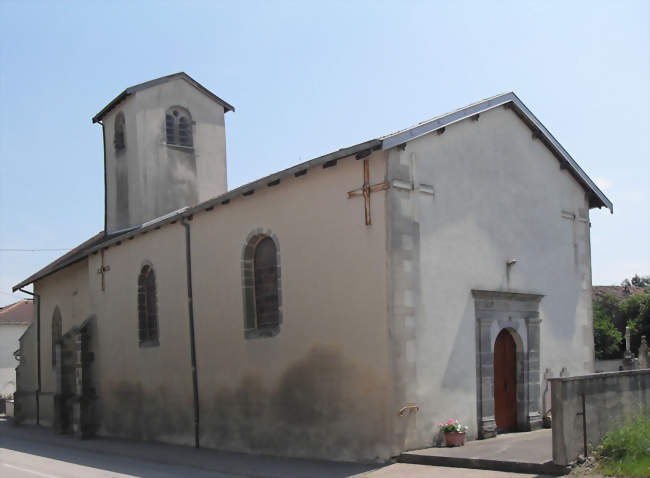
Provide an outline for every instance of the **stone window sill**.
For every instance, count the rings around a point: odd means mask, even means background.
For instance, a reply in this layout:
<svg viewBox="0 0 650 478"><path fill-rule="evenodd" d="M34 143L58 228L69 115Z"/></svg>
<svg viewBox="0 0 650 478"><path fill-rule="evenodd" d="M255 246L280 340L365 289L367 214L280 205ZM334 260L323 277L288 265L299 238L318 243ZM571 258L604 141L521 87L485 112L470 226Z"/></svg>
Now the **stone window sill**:
<svg viewBox="0 0 650 478"><path fill-rule="evenodd" d="M194 152L194 147L178 145L174 144L164 143L168 148L187 152Z"/></svg>
<svg viewBox="0 0 650 478"><path fill-rule="evenodd" d="M270 338L275 336L279 334L281 326L277 325L272 327L266 327L262 328L248 329L244 331L245 339L257 339Z"/></svg>
<svg viewBox="0 0 650 478"><path fill-rule="evenodd" d="M144 348L157 347L159 346L159 340L157 339L153 340L150 340L142 342L139 343L140 348Z"/></svg>

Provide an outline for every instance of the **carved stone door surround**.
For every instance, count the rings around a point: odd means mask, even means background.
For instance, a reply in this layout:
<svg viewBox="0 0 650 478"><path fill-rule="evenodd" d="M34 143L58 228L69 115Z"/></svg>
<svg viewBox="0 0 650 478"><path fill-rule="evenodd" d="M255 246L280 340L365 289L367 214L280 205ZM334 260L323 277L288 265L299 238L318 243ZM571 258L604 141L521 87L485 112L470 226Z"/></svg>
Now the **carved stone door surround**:
<svg viewBox="0 0 650 478"><path fill-rule="evenodd" d="M496 436L494 397L494 345L498 335L504 328L513 336L517 349L517 431L526 431L541 427L540 400L540 332L539 304L544 295L507 291L472 290L475 304L477 365L477 396L478 430L480 439Z"/></svg>

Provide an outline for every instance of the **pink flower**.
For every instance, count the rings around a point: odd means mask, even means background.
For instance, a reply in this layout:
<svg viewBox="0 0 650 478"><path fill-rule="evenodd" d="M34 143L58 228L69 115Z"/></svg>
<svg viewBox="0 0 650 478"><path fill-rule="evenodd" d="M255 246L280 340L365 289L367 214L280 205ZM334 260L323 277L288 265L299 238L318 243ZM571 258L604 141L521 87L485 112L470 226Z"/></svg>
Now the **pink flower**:
<svg viewBox="0 0 650 478"><path fill-rule="evenodd" d="M457 424L460 422L457 420L455 420L455 423Z"/></svg>
<svg viewBox="0 0 650 478"><path fill-rule="evenodd" d="M439 423L439 427L443 427L443 424L441 423Z"/></svg>
<svg viewBox="0 0 650 478"><path fill-rule="evenodd" d="M447 423L447 425L451 425L453 424L453 420L451 419L449 419Z"/></svg>

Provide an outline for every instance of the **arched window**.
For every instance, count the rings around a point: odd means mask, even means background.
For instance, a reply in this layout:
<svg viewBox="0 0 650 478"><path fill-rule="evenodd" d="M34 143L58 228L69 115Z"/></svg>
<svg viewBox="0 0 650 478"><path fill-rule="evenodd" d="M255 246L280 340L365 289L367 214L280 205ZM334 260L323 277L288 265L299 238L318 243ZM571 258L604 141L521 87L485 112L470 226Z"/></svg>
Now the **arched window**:
<svg viewBox="0 0 650 478"><path fill-rule="evenodd" d="M167 111L165 119L166 143L169 145L173 145L189 147L193 147L192 128L192 120L189 112L183 108L179 107L172 107Z"/></svg>
<svg viewBox="0 0 650 478"><path fill-rule="evenodd" d="M61 338L62 334L62 320L60 312L58 305L54 311L51 324L52 328L51 335L51 339L52 367L55 367L57 362L56 358L56 345Z"/></svg>
<svg viewBox="0 0 650 478"><path fill-rule="evenodd" d="M272 336L278 334L281 321L281 283L279 263L279 255L276 238L270 234L256 233L247 242L244 251L244 259L242 263L243 270L245 326L247 337Z"/></svg>
<svg viewBox="0 0 650 478"><path fill-rule="evenodd" d="M158 345L158 329L157 304L155 274L151 264L145 264L142 268L138 278L138 316L139 338L140 346Z"/></svg>
<svg viewBox="0 0 650 478"><path fill-rule="evenodd" d="M124 115L121 111L115 116L114 133L114 144L116 152L121 152L126 149L125 132L125 120Z"/></svg>

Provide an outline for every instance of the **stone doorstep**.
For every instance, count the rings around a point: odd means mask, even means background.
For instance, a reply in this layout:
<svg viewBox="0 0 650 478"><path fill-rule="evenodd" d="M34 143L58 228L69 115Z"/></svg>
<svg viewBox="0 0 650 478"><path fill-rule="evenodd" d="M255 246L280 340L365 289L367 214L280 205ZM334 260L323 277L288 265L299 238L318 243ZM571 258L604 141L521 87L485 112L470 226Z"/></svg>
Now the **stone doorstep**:
<svg viewBox="0 0 650 478"><path fill-rule="evenodd" d="M569 467L565 467L555 464L551 461L544 463L536 463L519 461L501 460L497 460L481 458L454 457L411 453L407 452L401 454L396 461L402 463L460 468L464 468L518 473L552 475L559 476L568 474L572 469Z"/></svg>
<svg viewBox="0 0 650 478"><path fill-rule="evenodd" d="M557 465L552 460L552 432L549 428L536 431L502 434L494 438L469 441L462 447L448 448L444 447L429 448L404 452L398 457L398 461L403 463L489 470L509 472L554 475L566 475L571 468Z"/></svg>

